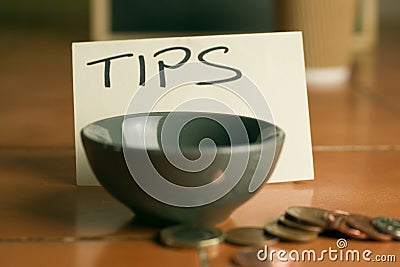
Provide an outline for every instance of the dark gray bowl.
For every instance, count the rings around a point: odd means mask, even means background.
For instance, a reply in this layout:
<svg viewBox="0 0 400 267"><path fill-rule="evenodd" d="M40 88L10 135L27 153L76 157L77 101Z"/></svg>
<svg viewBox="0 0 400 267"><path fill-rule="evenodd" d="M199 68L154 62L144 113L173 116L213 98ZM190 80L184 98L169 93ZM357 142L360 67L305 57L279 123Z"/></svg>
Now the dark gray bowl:
<svg viewBox="0 0 400 267"><path fill-rule="evenodd" d="M114 117L95 122L83 128L81 134L83 143L89 163L98 180L109 193L132 210L136 216L147 221L158 224L181 223L197 223L214 224L227 218L232 212L255 194L261 186L251 186L257 168L266 169L266 174L260 183L267 181L273 170L280 153L284 139L284 132L276 126L264 121L246 117L214 113L166 112L155 112L153 113ZM144 164L135 153L145 152L156 170L166 180L174 184L184 187L199 187L217 181L221 182L232 178L222 175L232 155L240 155L247 151L249 158L246 164L233 166L241 174L238 181L226 194L207 204L186 206L170 204L146 193L133 177L131 169L142 168ZM180 151L188 160L197 160L204 152L205 156L209 151L214 150L215 156L214 161L206 168L197 172L193 172L180 169L171 164L168 160ZM171 113L174 117L174 121L185 120L190 116L197 117L187 123L180 133L178 138L179 150L167 142L162 143L160 137L163 130L165 120ZM216 121L224 123L231 129L239 129L240 125L235 125L240 122L248 140L247 144L240 141L234 141L227 132L226 128L220 126ZM146 128L146 138L153 140L153 144L145 148L139 145L129 145L134 140L141 140L142 132ZM130 123L135 123L129 129L130 142L126 142L122 137L123 127ZM204 139L212 139L215 145L204 145L199 151L199 143ZM163 149L169 151L169 158L163 153ZM179 199L179 194L175 194L175 199ZM145 125L146 118L149 123ZM156 188L162 191L164 188Z"/></svg>

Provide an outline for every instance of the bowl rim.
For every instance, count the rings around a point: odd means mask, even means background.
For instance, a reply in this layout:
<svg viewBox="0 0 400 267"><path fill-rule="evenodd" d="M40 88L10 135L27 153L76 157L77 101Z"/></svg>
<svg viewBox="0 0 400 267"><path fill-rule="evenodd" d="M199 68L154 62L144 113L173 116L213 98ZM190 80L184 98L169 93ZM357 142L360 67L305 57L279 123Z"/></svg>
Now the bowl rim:
<svg viewBox="0 0 400 267"><path fill-rule="evenodd" d="M108 143L97 140L85 134L85 129L90 126L103 121L115 119L122 118L122 122L126 116L139 117L144 115L149 116L163 115L171 113L167 111L162 111L158 112L147 112L126 115L122 115L114 116L97 120L84 126L80 131L81 138L93 143L100 145L103 149L115 151L123 151L123 144ZM283 130L275 124L273 124L264 120L251 117L248 116L229 114L210 112L184 112L178 111L177 113L185 113L208 114L224 115L233 116L238 116L241 118L255 120L275 127L275 134L276 140L275 147L282 143L285 137L285 134ZM258 150L261 149L260 143L252 142L248 145L247 143L230 146L219 146L218 148L220 153L230 152L231 150L235 150L235 151L243 149L246 147L250 146L250 151ZM147 148L146 150L155 153L162 153L162 150L158 149ZM267 138L263 139L264 142L268 142L272 139L269 135ZM197 146L192 148L197 149Z"/></svg>

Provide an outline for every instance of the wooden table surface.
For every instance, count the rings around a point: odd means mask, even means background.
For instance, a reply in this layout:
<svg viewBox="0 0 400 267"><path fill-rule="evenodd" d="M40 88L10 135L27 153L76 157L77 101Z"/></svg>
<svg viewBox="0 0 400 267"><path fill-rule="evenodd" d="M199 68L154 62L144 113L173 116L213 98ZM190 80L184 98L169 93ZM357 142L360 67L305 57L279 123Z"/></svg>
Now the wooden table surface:
<svg viewBox="0 0 400 267"><path fill-rule="evenodd" d="M75 185L71 58L71 42L80 38L74 34L44 30L4 29L0 37L0 123L0 266L59 266L93 267L105 266L200 266L199 253L193 250L166 248L156 241L159 228L138 223L130 211L112 198L100 187L79 187ZM382 27L378 45L373 51L357 56L352 79L348 84L337 88L308 87L315 171L315 181L274 184L268 184L253 198L235 211L228 220L218 225L224 230L239 226L262 226L265 222L277 218L289 205L308 205L330 209L339 209L371 216L385 215L400 218L400 33L399 26ZM321 262L294 262L277 266L398 266L400 259L400 242L389 242L383 243L348 239L347 249L362 251L368 249L373 252L371 259L378 255L396 255L397 263L325 261ZM321 237L311 243L279 243L269 249L299 250L313 249L318 252L328 248L337 249L337 237ZM210 266L234 266L230 257L243 248L233 245L223 244L206 253Z"/></svg>

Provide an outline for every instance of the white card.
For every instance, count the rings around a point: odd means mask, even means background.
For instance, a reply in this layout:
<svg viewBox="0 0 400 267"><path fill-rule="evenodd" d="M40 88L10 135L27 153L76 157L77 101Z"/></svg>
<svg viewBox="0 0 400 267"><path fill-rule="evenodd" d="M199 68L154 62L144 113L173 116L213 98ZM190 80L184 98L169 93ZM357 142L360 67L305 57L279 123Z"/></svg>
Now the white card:
<svg viewBox="0 0 400 267"><path fill-rule="evenodd" d="M216 76L221 75L220 79L214 77L211 81L220 80L223 87L227 87L245 77L252 81L264 97L260 102L267 101L273 116L273 122L270 116L252 112L252 107L244 104L245 97L233 94L214 85L187 84L173 90L154 106L154 111L172 111L181 103L198 98L211 98L228 105L237 114L268 120L277 125L285 132L286 138L279 160L269 182L281 182L301 180L310 180L314 178L307 94L301 32L287 32L283 33L266 33L208 36L130 40L73 43L73 66L75 133L77 185L99 185L88 163L80 137L80 131L84 126L101 119L126 114L132 98L142 85L142 89L153 90L145 85L149 79L157 80L160 84L169 82L168 77L169 73L181 71L177 64L181 62L186 66L199 64L213 69ZM216 111L212 105L202 105L202 111ZM160 66L164 69L163 77L159 72ZM204 61L211 63L207 65Z"/></svg>

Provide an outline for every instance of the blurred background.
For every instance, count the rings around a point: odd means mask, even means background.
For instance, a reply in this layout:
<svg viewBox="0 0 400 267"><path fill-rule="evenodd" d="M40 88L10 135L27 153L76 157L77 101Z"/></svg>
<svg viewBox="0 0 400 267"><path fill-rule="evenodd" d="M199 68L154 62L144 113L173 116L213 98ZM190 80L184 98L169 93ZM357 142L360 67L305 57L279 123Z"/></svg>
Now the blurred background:
<svg viewBox="0 0 400 267"><path fill-rule="evenodd" d="M57 1L45 0L1 0L0 5L0 27L52 28L56 30L66 30L79 32L89 38L91 27L90 23L93 12L93 3L108 5L109 11L112 15L110 21L112 30L116 32L133 31L187 31L248 32L273 31L274 27L275 14L273 0L249 0L245 2L236 0L210 0L196 1L174 0L153 0L141 1L119 0L93 0L91 4L90 0L61 0ZM400 0L378 0L380 23L391 23L399 21L400 11Z"/></svg>
<svg viewBox="0 0 400 267"><path fill-rule="evenodd" d="M12 27L41 28L68 29L80 30L85 28L88 33L89 17L89 1L71 0L62 0L58 1L44 0L36 0L32 1L24 0L2 0L0 3L0 21L1 27Z"/></svg>
<svg viewBox="0 0 400 267"><path fill-rule="evenodd" d="M0 6L0 79L3 83L0 89L0 121L9 129L0 133L0 146L62 146L73 147L73 109L71 53L71 43L75 41L131 37L154 32L165 36L170 32L185 34L190 33L252 32L275 31L275 7L278 0L207 0L197 1L175 0L152 0L140 1L118 0L55 0L1 0ZM367 52L368 56L358 58L353 77L360 86L352 86L353 92L357 90L380 105L383 104L397 115L400 111L400 90L398 90L398 55L400 40L400 0L358 0L358 3L374 2L377 6L374 11L376 16L369 17L366 24L376 28L376 45L369 48ZM337 137L337 127L326 125L325 119L313 116L312 133L329 132L332 140ZM352 137L342 130L349 143L365 143L365 139ZM323 102L313 94L310 99L311 109ZM313 142L319 143L319 135L314 133ZM359 114L368 118L371 117L363 109ZM354 31L358 31L361 23L354 25ZM326 94L322 98L332 99L332 95ZM358 107L349 102L352 110ZM350 124L346 115L342 120ZM375 143L382 143L378 137ZM363 135L368 135L367 131L362 131ZM325 127L317 127L320 123Z"/></svg>

